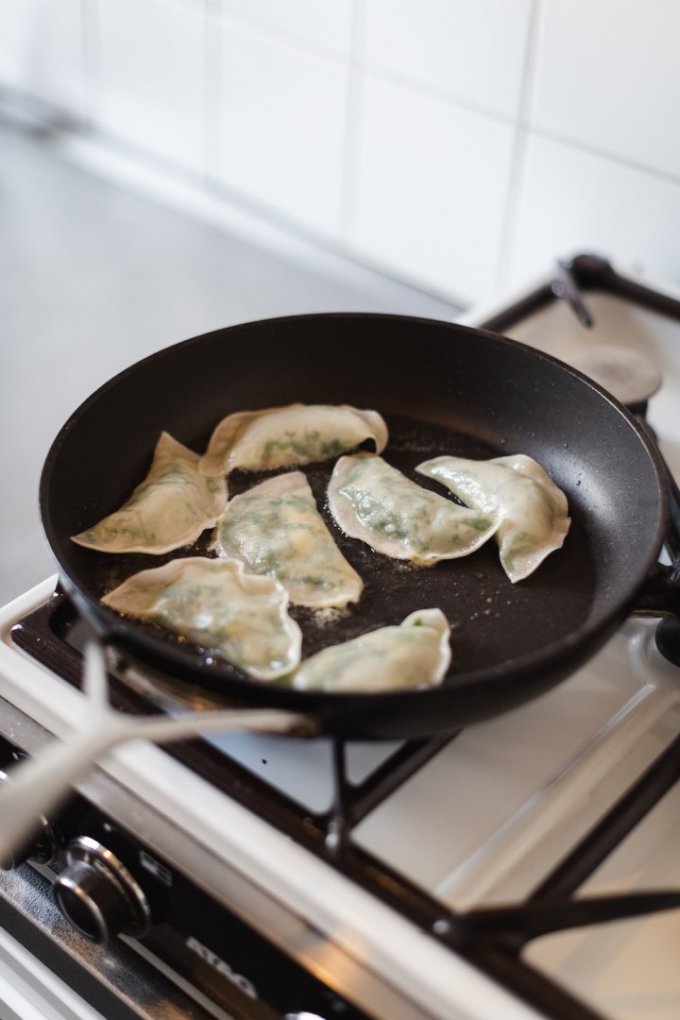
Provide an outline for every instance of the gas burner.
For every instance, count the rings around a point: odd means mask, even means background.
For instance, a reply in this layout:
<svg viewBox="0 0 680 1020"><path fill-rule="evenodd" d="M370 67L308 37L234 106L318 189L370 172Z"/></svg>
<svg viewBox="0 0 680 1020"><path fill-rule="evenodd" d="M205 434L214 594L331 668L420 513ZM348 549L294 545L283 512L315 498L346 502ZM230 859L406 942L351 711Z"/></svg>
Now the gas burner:
<svg viewBox="0 0 680 1020"><path fill-rule="evenodd" d="M646 354L639 351L611 344L598 343L567 350L562 356L565 362L589 377L599 384L625 405L634 409L643 404L660 389L662 382L662 375L654 360Z"/></svg>

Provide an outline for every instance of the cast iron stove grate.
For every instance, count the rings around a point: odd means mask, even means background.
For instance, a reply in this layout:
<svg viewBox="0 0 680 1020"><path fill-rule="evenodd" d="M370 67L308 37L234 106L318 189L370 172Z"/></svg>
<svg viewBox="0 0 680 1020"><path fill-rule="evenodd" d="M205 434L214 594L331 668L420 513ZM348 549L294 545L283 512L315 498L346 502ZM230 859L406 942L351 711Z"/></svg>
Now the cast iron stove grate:
<svg viewBox="0 0 680 1020"><path fill-rule="evenodd" d="M531 940L552 932L680 907L680 892L666 890L591 898L576 898L581 885L680 779L680 736L673 740L640 777L523 902L500 908L478 908L463 912L448 909L421 888L359 846L352 839L353 828L457 734L405 743L360 785L352 784L347 777L344 742L334 741L335 802L332 810L315 815L200 738L170 746L164 751L291 838L446 945L555 1020L598 1020L599 1015L524 961L521 950ZM15 625L11 634L17 645L74 686L80 685L81 653L68 639L79 617L66 595L58 590L52 598ZM112 703L118 710L145 715L158 710L114 675L110 677Z"/></svg>

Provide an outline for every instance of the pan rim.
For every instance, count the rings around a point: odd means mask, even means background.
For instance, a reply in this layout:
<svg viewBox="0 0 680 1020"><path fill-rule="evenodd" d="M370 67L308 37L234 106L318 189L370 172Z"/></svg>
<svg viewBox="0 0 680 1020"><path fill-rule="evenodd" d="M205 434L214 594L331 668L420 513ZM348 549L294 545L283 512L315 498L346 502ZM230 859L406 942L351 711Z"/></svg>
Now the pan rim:
<svg viewBox="0 0 680 1020"><path fill-rule="evenodd" d="M600 634L608 635L630 610L641 587L656 563L666 535L669 515L668 492L664 484L665 466L660 452L629 410L599 384L554 356L496 332L444 320L390 313L389 312L317 312L268 318L237 323L177 342L152 353L116 373L90 394L72 413L58 432L49 449L41 472L39 496L43 528L67 590L77 593L80 609L101 631L101 618L109 621L111 631L123 636L129 628L132 641L158 656L168 649L140 624L123 617L104 606L87 588L74 580L59 553L60 542L52 529L48 507L48 489L53 468L66 437L92 404L127 377L178 349L198 345L213 336L234 330L246 330L297 324L302 320L375 320L448 329L483 338L497 345L521 349L532 359L549 363L597 394L631 429L651 462L656 482L656 512L647 552L631 581L627 594L614 605L589 615L575 630L528 653L491 666L447 676L441 686L403 691L337 693L299 690L260 683L216 666L214 674L216 681L223 675L231 690L225 697L238 697L233 691L242 689L245 699L255 686L284 698L290 707L314 714L311 705L317 705L322 694L340 709L363 704L377 704L389 698L392 705L411 705L426 696L429 702L441 692L475 690L481 685L498 683L515 675L550 669L551 663L588 644ZM193 653L173 646L172 653L189 671L198 670L200 662Z"/></svg>

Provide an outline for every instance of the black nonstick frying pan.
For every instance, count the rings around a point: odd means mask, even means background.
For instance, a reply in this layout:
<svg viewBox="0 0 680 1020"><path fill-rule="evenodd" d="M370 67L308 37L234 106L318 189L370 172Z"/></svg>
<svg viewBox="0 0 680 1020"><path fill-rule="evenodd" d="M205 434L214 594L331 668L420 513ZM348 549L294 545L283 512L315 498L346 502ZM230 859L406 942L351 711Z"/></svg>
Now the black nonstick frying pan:
<svg viewBox="0 0 680 1020"><path fill-rule="evenodd" d="M558 361L498 335L441 322L389 315L331 314L281 318L231 327L178 344L132 366L97 390L64 425L49 453L41 479L41 509L46 534L58 561L64 585L87 620L125 655L151 669L224 694L225 699L301 712L318 719L323 731L353 738L393 738L432 734L496 715L540 694L571 673L600 647L627 614L655 564L668 524L664 472L658 453L627 411L596 385ZM424 569L393 562L333 530L340 547L365 580L364 598L351 613L321 626L310 613L295 612L304 634L303 655L376 627L398 622L415 609L439 606L452 624L452 665L442 687L429 690L360 695L298 692L284 686L259 684L153 627L125 619L100 604L100 596L130 574L178 555L196 554L196 547L163 557L106 555L74 545L69 538L117 508L147 471L158 435L163 429L201 453L215 424L229 412L294 403L345 403L382 412L391 430L385 458L408 473L423 459L446 452L479 458L519 452L535 457L567 493L573 524L563 549L552 554L531 577L513 586L503 573L493 541L471 556ZM322 509L332 463L304 468ZM231 494L252 485L259 477L230 475Z"/></svg>

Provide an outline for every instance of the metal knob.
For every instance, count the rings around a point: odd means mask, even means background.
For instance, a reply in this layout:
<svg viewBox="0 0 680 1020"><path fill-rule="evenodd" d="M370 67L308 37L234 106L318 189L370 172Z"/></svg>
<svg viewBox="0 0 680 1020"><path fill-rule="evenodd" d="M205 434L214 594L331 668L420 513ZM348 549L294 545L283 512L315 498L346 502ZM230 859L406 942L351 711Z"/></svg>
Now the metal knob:
<svg viewBox="0 0 680 1020"><path fill-rule="evenodd" d="M323 1020L325 1019L318 1014L304 1011L302 1012L286 1014L283 1020Z"/></svg>
<svg viewBox="0 0 680 1020"><path fill-rule="evenodd" d="M79 837L70 843L66 852L66 866L54 882L53 895L61 912L79 932L94 942L103 943L122 933L138 937L147 933L150 922L150 912L144 892L124 865L110 850L89 837Z"/></svg>

